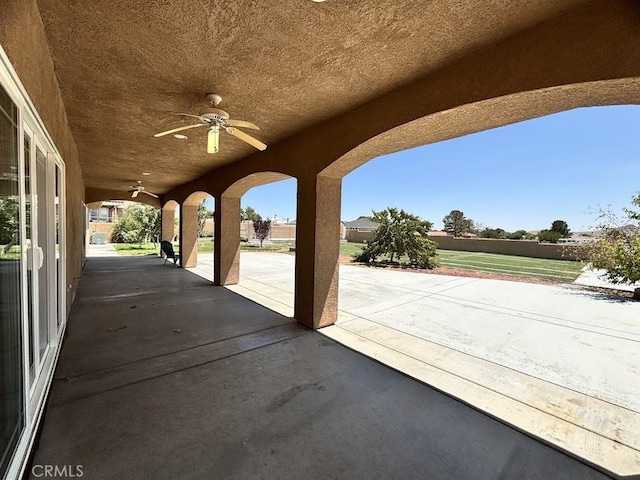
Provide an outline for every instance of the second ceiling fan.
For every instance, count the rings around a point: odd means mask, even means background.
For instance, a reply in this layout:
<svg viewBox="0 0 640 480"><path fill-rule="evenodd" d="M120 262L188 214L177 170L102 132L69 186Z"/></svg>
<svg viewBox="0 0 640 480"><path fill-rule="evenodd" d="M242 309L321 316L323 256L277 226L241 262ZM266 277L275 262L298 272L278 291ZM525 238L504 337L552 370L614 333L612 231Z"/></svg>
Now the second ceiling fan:
<svg viewBox="0 0 640 480"><path fill-rule="evenodd" d="M207 153L213 154L219 152L219 137L221 129L258 149L262 151L266 149L267 145L257 139L238 129L237 127L259 130L259 127L252 123L247 121L231 119L228 113L215 107L222 101L222 97L216 94L206 94L206 99L211 103L212 107L204 108L199 115L180 113L178 114L184 116L198 118L200 123L179 127L155 134L154 137L160 137L195 128L207 126L209 129L207 140Z"/></svg>

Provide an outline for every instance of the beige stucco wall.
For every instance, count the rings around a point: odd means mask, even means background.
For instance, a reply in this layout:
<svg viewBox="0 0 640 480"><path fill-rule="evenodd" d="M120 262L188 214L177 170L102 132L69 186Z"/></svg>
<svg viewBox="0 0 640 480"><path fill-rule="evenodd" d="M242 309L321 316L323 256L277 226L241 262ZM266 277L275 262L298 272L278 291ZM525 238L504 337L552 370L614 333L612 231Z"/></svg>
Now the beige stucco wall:
<svg viewBox="0 0 640 480"><path fill-rule="evenodd" d="M296 224L272 224L268 239L291 239L295 242L296 234ZM240 236L241 238L250 240L255 238L255 233L252 221L242 221L240 225Z"/></svg>
<svg viewBox="0 0 640 480"><path fill-rule="evenodd" d="M89 230L89 237L93 233L107 233L107 241L111 242L112 240L111 236L115 223L95 222L90 222L88 230Z"/></svg>
<svg viewBox="0 0 640 480"><path fill-rule="evenodd" d="M555 244L539 243L537 241L521 240L483 239L479 238L475 239L471 239L448 237L431 237L438 245L440 249L447 250L492 253L536 258L566 260L575 260L575 255L574 250L571 246Z"/></svg>
<svg viewBox="0 0 640 480"><path fill-rule="evenodd" d="M65 163L66 179L67 291L67 309L71 307L82 266L82 245L84 241L83 218L84 185L75 142L70 131L65 109L50 55L40 14L35 0L3 0L0 4L0 44L7 55L53 140Z"/></svg>
<svg viewBox="0 0 640 480"><path fill-rule="evenodd" d="M473 238L471 239L440 236L429 237L438 244L438 248L445 250L479 252L519 256L545 259L568 260L576 260L575 248L569 245L565 245L542 243L536 241L522 240L511 240L491 239ZM370 242L374 237L374 232L367 232L347 231L347 239L349 242L360 243Z"/></svg>
<svg viewBox="0 0 640 480"><path fill-rule="evenodd" d="M375 235L375 231L364 231L350 230L346 230L345 237L348 242L361 243L366 243L372 241Z"/></svg>

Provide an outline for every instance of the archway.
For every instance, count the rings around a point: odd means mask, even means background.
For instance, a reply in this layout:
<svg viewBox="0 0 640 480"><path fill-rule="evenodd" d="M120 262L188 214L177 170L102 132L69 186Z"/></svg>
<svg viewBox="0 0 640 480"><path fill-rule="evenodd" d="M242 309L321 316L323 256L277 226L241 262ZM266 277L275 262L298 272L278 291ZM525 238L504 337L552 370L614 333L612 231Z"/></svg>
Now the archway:
<svg viewBox="0 0 640 480"><path fill-rule="evenodd" d="M251 288L254 272L267 270L269 262L282 266L290 273L293 271L295 259L296 216L295 195L296 182L292 177L276 172L260 172L243 178L229 186L221 196L220 209L216 213L216 235L220 235L221 240L220 245L216 247L216 252L220 259L220 265L216 267L217 283L221 285L239 285L233 290L290 317L293 313L294 286L292 276L275 278L261 280L261 289L268 289L270 294L255 295L255 289ZM252 189L253 194L248 202L243 197ZM241 257L243 267L241 276ZM264 225L262 231L258 225ZM218 228L218 215L220 219Z"/></svg>
<svg viewBox="0 0 640 480"><path fill-rule="evenodd" d="M413 372L431 370L429 375L417 377L544 439L595 462L607 465L597 451L582 451L565 435L554 436L549 430L524 423L521 418L495 406L515 401L526 406L524 411L543 411L553 429L572 431L586 429L596 433L603 447L614 453L619 442L634 449L638 445L631 432L635 427L618 427L618 434L608 427L640 408L627 386L639 383L637 373L630 368L634 333L622 323L629 322L619 305L633 305L625 298L614 301L609 295L571 288L500 280L478 278L433 276L402 272L391 289L383 280L374 286L373 277L384 277L380 270L368 270L366 277L344 279L341 270L340 287L358 282L358 292L340 290L341 308L348 316L334 326L344 330L334 337L348 342L349 336L358 341L347 345L365 345L364 352L400 369L403 362L413 363ZM423 178L422 195L434 197L433 206L444 196L450 202L471 202L449 204L445 210L420 209L411 203L398 205L394 200L405 202L404 197L389 195L387 203L361 209L362 216L389 206L399 206L434 222L440 231L440 219L454 208L464 209L475 220L506 231L548 229L553 220L563 217L576 232L589 224L566 206L581 193L571 187L573 182L585 189L583 211L600 203L623 207L639 188L635 181L640 175L637 159L640 149L633 127L640 119L640 107L634 105L573 110L502 128L519 132L520 141L509 140L509 151L486 154L471 140L502 130L498 129L421 147L425 161L443 164L453 172L460 172L465 163L445 156L444 143L465 142L468 165L474 167L476 190L459 175L443 175L443 169L433 169L431 176L402 164L402 152L373 162L387 162L397 171L410 171L412 177ZM580 126L583 137L573 137L573 131L556 123L550 131L525 132L526 125L549 121L555 118ZM503 203L504 224L482 218L480 206L491 196L499 198L490 208ZM634 110L634 116L621 115L616 123L609 114L588 129L583 112L600 112ZM499 265L489 263L493 254L483 253L470 262L494 274ZM384 188L395 176L388 171L381 182L367 185L384 199ZM481 388L475 397L454 382L455 376ZM527 224L527 204L546 218ZM542 281L553 271L540 263L535 266ZM514 185L498 186L482 174L487 173ZM520 182L500 174L507 169L520 174ZM521 217L511 221L511 204L520 208ZM383 354L370 348L374 342L387 348ZM555 130L555 139L552 146L543 148ZM407 181L403 189L417 188L415 182ZM492 400L478 400L490 389ZM581 402L581 411L574 411L575 401ZM605 135L613 136L611 144L604 142ZM616 194L609 198L601 196L604 191ZM343 198L350 185L345 178ZM448 189L429 187L439 183ZM400 361L389 353L401 353ZM400 276L413 275L415 282ZM514 245L517 240L499 240ZM367 289L376 294L367 298ZM564 147L554 142L567 141ZM617 330L614 339L609 329ZM394 328L396 320L403 327ZM599 414L585 414L586 409ZM434 282L426 286L429 276ZM596 158L587 158L592 151Z"/></svg>
<svg viewBox="0 0 640 480"><path fill-rule="evenodd" d="M198 261L199 251L206 265L211 265L209 261L213 262L213 247L214 237L213 214L215 206L214 197L205 191L197 191L190 194L182 203L180 211L180 258L181 266L185 268L193 268L198 267Z"/></svg>

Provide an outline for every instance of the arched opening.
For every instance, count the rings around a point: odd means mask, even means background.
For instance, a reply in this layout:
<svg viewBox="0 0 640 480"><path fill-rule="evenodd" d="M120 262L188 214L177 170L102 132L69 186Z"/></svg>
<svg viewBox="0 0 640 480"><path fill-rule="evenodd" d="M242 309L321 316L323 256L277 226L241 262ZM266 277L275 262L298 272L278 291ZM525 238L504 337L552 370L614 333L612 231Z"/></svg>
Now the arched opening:
<svg viewBox="0 0 640 480"><path fill-rule="evenodd" d="M160 250L159 244L161 237L161 213L157 199L153 197L141 196L137 198L129 195L119 199L94 200L86 205L86 243L88 247L90 256L109 256L113 254L126 255L144 255L159 254Z"/></svg>
<svg viewBox="0 0 640 480"><path fill-rule="evenodd" d="M235 282L226 282L227 285L235 283L232 289L236 292L286 316L293 317L295 278L296 194L297 181L293 178L276 172L261 172L244 178L230 186L222 196L222 204L227 206L239 220L239 236L229 240L228 246L222 245L229 261L234 263L232 270L237 271Z"/></svg>
<svg viewBox="0 0 640 480"><path fill-rule="evenodd" d="M213 196L206 192L198 191L190 194L182 203L180 211L180 248L180 265L185 268L198 268L198 272L213 282L213 255L214 233L214 219L215 201Z"/></svg>
<svg viewBox="0 0 640 480"><path fill-rule="evenodd" d="M178 264L179 256L179 234L180 230L179 226L180 214L180 205L175 200L171 200L162 205L161 222L161 241L171 243L175 264ZM161 255L163 258L167 258L167 253L161 249ZM168 251L169 255L171 255L171 251Z"/></svg>
<svg viewBox="0 0 640 480"><path fill-rule="evenodd" d="M340 314L334 326L324 330L328 335L540 437L584 457L581 442L593 433L608 454L620 448L638 449L639 443L635 434L640 404L632 391L640 380L632 364L637 342L634 318L638 315L637 305L624 296L615 296L612 291L583 289L573 282L582 274L579 263L558 259L569 251L533 240L493 237L522 230L530 236L551 228L553 220L565 220L576 235L568 241L591 241L598 233L588 229L597 221L588 209L611 203L618 212L638 190L640 143L634 129L640 117L639 105L579 108L455 138L452 132L475 133L478 125L471 120L467 132L454 112L444 112L425 137L444 141L400 152L401 131L386 133L372 145L364 144L326 171L343 179L342 220L353 222L354 238L372 240L375 227L356 220L393 206L432 222L434 230L443 231L443 219L453 210L463 211L466 217L483 226L472 233L483 239L439 238L441 262L450 270L426 275L393 264L382 268L342 265L340 269ZM589 461L606 464L605 455L587 448ZM363 246L345 242L341 246L345 257ZM477 122L495 122L491 115L483 115ZM515 116L535 114L506 108ZM398 152L376 157L377 149Z"/></svg>

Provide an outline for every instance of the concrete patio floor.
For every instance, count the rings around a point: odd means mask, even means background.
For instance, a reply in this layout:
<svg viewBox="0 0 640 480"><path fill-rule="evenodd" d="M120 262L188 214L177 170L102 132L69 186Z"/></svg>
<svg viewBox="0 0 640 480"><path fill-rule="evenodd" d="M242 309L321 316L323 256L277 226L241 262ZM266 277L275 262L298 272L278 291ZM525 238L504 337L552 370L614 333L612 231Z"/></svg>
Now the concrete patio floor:
<svg viewBox="0 0 640 480"><path fill-rule="evenodd" d="M640 303L617 297L576 288L425 274L342 265L340 271L339 322L319 331L337 341L458 398L521 429L620 475L640 473L640 371L637 352L640 340ZM240 284L228 288L288 316L293 314L294 256L281 254L242 252ZM212 255L201 255L195 272L211 279Z"/></svg>
<svg viewBox="0 0 640 480"><path fill-rule="evenodd" d="M88 258L72 311L33 465L82 465L84 479L308 478L525 479L609 478L592 468L429 387L337 343L239 295L153 257Z"/></svg>

